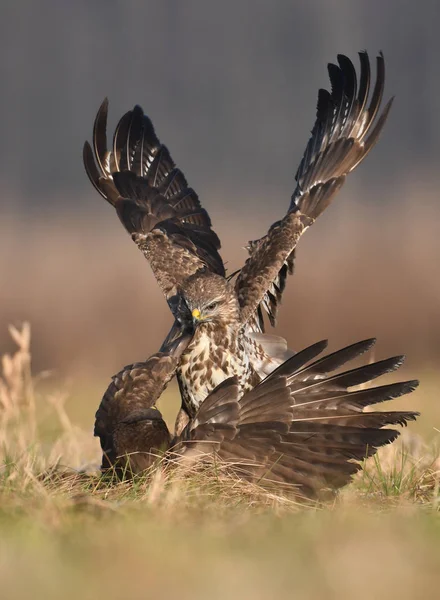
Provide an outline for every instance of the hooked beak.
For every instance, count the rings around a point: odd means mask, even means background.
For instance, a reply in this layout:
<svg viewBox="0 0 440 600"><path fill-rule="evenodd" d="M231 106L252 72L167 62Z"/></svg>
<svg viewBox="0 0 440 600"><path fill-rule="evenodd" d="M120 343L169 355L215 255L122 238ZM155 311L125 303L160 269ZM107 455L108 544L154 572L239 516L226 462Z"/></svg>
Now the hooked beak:
<svg viewBox="0 0 440 600"><path fill-rule="evenodd" d="M192 314L194 324L196 325L206 320L206 316L205 318L201 313L199 309L194 309L191 314Z"/></svg>
<svg viewBox="0 0 440 600"><path fill-rule="evenodd" d="M194 327L198 327L196 326L201 324L199 323L206 323L206 322L211 320L211 317L202 315L198 308L195 308L191 313L193 320Z"/></svg>

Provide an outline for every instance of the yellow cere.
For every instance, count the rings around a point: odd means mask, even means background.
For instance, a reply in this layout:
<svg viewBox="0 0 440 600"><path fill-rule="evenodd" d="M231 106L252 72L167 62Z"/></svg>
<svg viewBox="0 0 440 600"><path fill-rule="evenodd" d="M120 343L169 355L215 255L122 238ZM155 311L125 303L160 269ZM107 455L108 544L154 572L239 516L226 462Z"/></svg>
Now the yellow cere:
<svg viewBox="0 0 440 600"><path fill-rule="evenodd" d="M198 309L194 309L192 312L192 316L197 319L200 319L201 315L200 311Z"/></svg>

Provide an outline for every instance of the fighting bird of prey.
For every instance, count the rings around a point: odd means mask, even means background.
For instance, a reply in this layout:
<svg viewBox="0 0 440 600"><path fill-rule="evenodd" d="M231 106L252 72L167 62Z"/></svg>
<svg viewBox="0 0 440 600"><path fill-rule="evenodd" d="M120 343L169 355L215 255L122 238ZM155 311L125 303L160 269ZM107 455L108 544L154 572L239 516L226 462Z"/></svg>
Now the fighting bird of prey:
<svg viewBox="0 0 440 600"><path fill-rule="evenodd" d="M157 461L159 453L172 463L219 460L238 476L250 481L280 485L289 484L289 489L302 498L319 498L324 490L334 490L346 484L361 467L359 461L374 454L378 448L395 440L400 432L387 426L413 421L420 413L404 411L364 412L364 408L410 393L417 387L418 381L408 381L348 391L352 387L367 383L398 368L405 357L399 356L364 365L347 371L335 373L337 369L369 350L374 343L374 339L359 342L317 359L327 345L326 341L319 342L295 354L244 396L236 376L225 379L207 397L179 436L172 437L155 403L175 372L189 339L182 338L171 343L166 352L159 352L144 362L127 366L114 377L103 398L96 414L95 435L100 437L103 453L102 470L124 477L143 472Z"/></svg>
<svg viewBox="0 0 440 600"><path fill-rule="evenodd" d="M296 246L303 233L327 207L349 173L359 165L376 143L389 113L392 99L380 110L384 88L385 68L382 53L377 57L376 78L370 92L372 80L368 54L361 51L359 79L352 61L340 54L337 63L328 65L331 91L319 90L316 120L296 175L296 183L287 213L270 227L266 235L248 244L249 257L239 272L227 277L219 251L220 243L206 211L201 205L198 197L172 159L168 150L159 140L149 119L138 105L124 115L116 127L111 148L107 146L106 130L108 102L104 101L97 114L93 135L93 149L86 141L83 154L86 171L96 189L115 209L122 223L147 259L175 317L175 322L166 342L172 341L182 330L197 325L195 334L181 358L177 372L182 398L182 409L175 428L180 431L189 418L193 418L208 394L225 379L235 375L241 394L248 392L292 354L282 338L264 335L263 312L267 313L270 323L274 325L288 273L292 273Z"/></svg>

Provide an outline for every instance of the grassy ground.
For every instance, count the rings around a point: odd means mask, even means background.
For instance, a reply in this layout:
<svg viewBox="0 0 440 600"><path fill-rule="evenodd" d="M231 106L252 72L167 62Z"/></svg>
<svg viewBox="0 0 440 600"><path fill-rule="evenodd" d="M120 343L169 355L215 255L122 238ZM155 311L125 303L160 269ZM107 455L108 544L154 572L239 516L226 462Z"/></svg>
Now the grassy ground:
<svg viewBox="0 0 440 600"><path fill-rule="evenodd" d="M436 597L440 581L439 462L432 427L426 444L418 429L406 431L399 443L384 449L376 460L369 461L355 480L329 505L300 506L289 497L268 492L233 479L219 472L168 473L160 468L134 482L110 485L91 473L79 475L66 469L54 474L52 465L74 465L97 462L97 446L90 433L75 426L67 415L64 395L38 391L45 388L30 373L30 331L26 328L10 330L19 348L15 355L3 357L0 385L0 448L2 463L0 478L0 597L5 599L32 598L159 598L176 596L180 598L353 598L364 599ZM437 384L424 388L431 399Z"/></svg>

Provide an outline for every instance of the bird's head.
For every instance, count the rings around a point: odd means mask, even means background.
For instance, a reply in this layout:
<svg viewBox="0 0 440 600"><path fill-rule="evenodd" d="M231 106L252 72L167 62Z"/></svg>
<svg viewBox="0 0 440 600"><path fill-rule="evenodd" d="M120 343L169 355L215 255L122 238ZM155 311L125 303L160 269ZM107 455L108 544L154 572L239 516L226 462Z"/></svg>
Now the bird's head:
<svg viewBox="0 0 440 600"><path fill-rule="evenodd" d="M208 272L202 272L189 277L180 288L179 293L182 300L180 310L180 318L181 322L191 322L198 327L208 323L221 324L225 326L232 325L237 325L239 321L239 307L237 297L233 287L224 277Z"/></svg>

